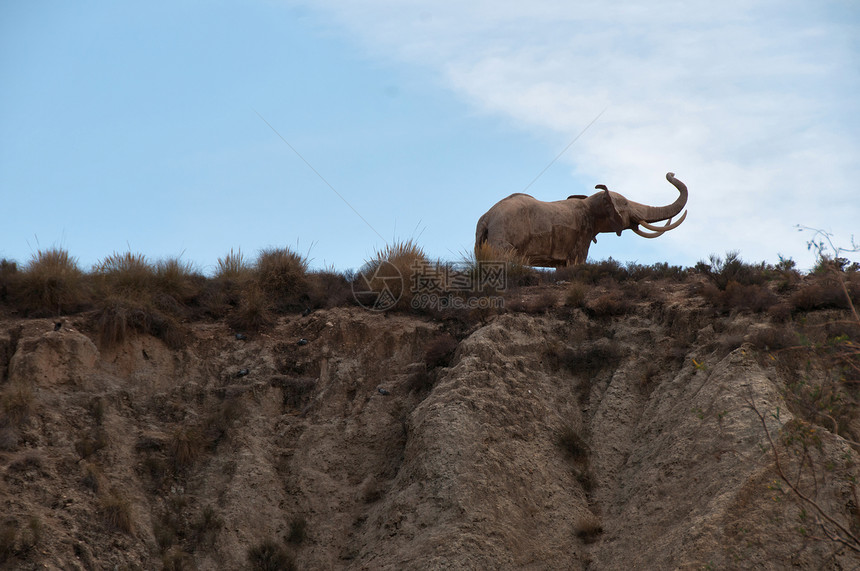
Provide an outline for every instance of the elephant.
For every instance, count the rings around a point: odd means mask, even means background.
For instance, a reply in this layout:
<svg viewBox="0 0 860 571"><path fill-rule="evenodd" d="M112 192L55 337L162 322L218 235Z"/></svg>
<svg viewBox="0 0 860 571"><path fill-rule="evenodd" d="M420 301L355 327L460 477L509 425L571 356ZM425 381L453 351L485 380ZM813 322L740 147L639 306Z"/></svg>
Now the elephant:
<svg viewBox="0 0 860 571"><path fill-rule="evenodd" d="M476 251L485 244L501 251L513 251L526 259L531 266L559 268L586 262L591 241L596 242L597 233L614 232L620 236L623 230L628 229L645 238L655 238L670 230L677 228L686 218L687 211L674 223L671 219L684 209L688 196L687 186L670 171L666 176L667 180L678 189L680 195L672 204L657 207L636 203L617 193L609 191L605 185L599 184L594 187L600 191L590 196L573 195L564 200L545 202L523 193L515 193L497 203L478 220L476 231ZM658 226L652 224L665 220L667 224Z"/></svg>

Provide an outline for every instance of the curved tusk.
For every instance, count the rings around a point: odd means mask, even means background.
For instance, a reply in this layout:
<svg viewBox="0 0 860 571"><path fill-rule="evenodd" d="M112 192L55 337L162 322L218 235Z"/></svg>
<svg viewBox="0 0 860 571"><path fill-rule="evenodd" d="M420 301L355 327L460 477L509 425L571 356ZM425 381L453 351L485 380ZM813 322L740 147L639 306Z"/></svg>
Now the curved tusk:
<svg viewBox="0 0 860 571"><path fill-rule="evenodd" d="M644 238L655 238L660 236L665 232L661 231L652 233L648 233L641 230L635 226L630 229L638 235Z"/></svg>
<svg viewBox="0 0 860 571"><path fill-rule="evenodd" d="M684 220L687 214L686 209L683 214L676 222L672 223L670 218L664 226L657 226L650 224L646 222L638 222L645 229L661 233L677 228Z"/></svg>

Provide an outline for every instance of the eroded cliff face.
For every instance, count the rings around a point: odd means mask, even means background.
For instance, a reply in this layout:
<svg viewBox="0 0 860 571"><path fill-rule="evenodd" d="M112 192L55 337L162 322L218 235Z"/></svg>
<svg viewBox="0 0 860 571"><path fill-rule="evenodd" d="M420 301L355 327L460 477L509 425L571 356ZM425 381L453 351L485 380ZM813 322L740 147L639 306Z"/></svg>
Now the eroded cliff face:
<svg viewBox="0 0 860 571"><path fill-rule="evenodd" d="M0 321L0 369L4 417L0 425L1 559L12 568L248 568L261 557L292 559L299 569L475 569L784 568L792 565L847 569L860 565L856 552L826 536L838 527L816 525L823 513L856 536L860 520L854 483L859 458L847 439L794 415L791 394L799 381L824 390L834 374L812 354L795 364L762 346L760 332L776 327L767 317L717 316L679 289L654 302L644 302L624 316L598 319L556 303L541 314L507 313L472 323L340 308L282 319L271 331L242 341L222 323L190 324L185 348L171 351L158 339L139 335L114 348L97 347L85 316L67 321L56 332L53 320ZM779 477L764 426L780 451L781 467L816 504L799 499ZM842 410L843 435L857 434L856 418ZM804 318L823 323L839 317L821 312Z"/></svg>

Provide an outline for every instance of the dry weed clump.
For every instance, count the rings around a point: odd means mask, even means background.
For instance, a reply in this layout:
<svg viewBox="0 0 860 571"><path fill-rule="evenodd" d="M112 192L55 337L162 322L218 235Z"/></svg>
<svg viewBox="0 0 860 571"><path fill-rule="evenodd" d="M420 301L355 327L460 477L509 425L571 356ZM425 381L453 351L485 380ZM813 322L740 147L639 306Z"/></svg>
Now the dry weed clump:
<svg viewBox="0 0 860 571"><path fill-rule="evenodd" d="M818 277L813 277L811 281L793 293L790 298L790 303L796 311L809 311L832 308L839 309L849 309L848 298L837 277L830 274ZM860 299L860 294L851 296Z"/></svg>
<svg viewBox="0 0 860 571"><path fill-rule="evenodd" d="M309 272L308 277L307 307L311 309L340 307L354 304L351 282L351 278L344 274L331 270Z"/></svg>
<svg viewBox="0 0 860 571"><path fill-rule="evenodd" d="M765 312L778 303L779 299L766 285L760 284L743 285L735 281L731 281L722 289L712 284L705 285L701 291L702 297L719 311L725 313L733 310L738 311Z"/></svg>
<svg viewBox="0 0 860 571"><path fill-rule="evenodd" d="M10 289L14 289L14 281L19 277L17 264L15 261L4 259L0 259L0 303L8 302Z"/></svg>
<svg viewBox="0 0 860 571"><path fill-rule="evenodd" d="M763 262L759 264L747 264L741 259L738 251L728 251L724 259L714 254L710 255L709 262L699 261L694 268L706 277L721 290L725 290L732 281L742 285L758 285L766 282L772 274L772 268Z"/></svg>
<svg viewBox="0 0 860 571"><path fill-rule="evenodd" d="M421 247L411 240L406 240L393 243L378 251L371 260L366 262L356 277L353 286L357 301L366 307L381 309L409 310L412 306L413 294L412 288L413 278L429 272L432 266Z"/></svg>
<svg viewBox="0 0 860 571"><path fill-rule="evenodd" d="M574 308L584 308L585 306L586 297L588 290L586 285L581 282L575 281L568 287L565 298L565 305Z"/></svg>
<svg viewBox="0 0 860 571"><path fill-rule="evenodd" d="M494 247L485 242L476 247L472 256L465 260L466 271L470 272L474 275L478 275L479 265L490 263L505 263L505 277L506 281L504 289L535 285L540 282L540 274L530 266L527 257L520 254L513 249L502 250ZM496 293L492 289L489 293Z"/></svg>
<svg viewBox="0 0 860 571"><path fill-rule="evenodd" d="M239 332L254 333L268 329L274 324L275 320L270 307L270 302L266 294L260 286L254 283L250 283L245 288L238 306L227 317L227 323L233 330Z"/></svg>
<svg viewBox="0 0 860 571"><path fill-rule="evenodd" d="M6 517L0 524L0 565L15 557L25 558L40 542L43 534L43 525L41 519L36 516L30 516L23 527L16 517Z"/></svg>
<svg viewBox="0 0 860 571"><path fill-rule="evenodd" d="M602 282L622 282L628 279L630 275L627 269L620 262L611 258L597 262L586 262L582 264L560 268L555 271L554 277L556 281L576 281L587 284L596 284Z"/></svg>
<svg viewBox="0 0 860 571"><path fill-rule="evenodd" d="M589 453L589 448L587 444L581 437L574 427L569 424L565 424L559 431L557 435L557 444L575 461L582 462L587 460Z"/></svg>
<svg viewBox="0 0 860 571"><path fill-rule="evenodd" d="M597 318L612 317L624 315L630 312L634 309L634 305L619 291L611 291L589 301L585 305L585 310L588 315Z"/></svg>
<svg viewBox="0 0 860 571"><path fill-rule="evenodd" d="M130 252L120 253L115 252L97 263L93 269L93 273L100 290L100 295L114 295L129 299L148 298L155 290L155 269L148 261L144 255Z"/></svg>
<svg viewBox="0 0 860 571"><path fill-rule="evenodd" d="M290 529L286 541L291 544L298 545L304 542L307 538L307 522L304 516L295 516L290 523Z"/></svg>
<svg viewBox="0 0 860 571"><path fill-rule="evenodd" d="M101 345L110 348L121 344L134 333L146 333L161 339L170 349L177 349L184 346L186 333L177 318L159 309L151 300L132 297L110 296L100 303L94 317L95 324Z"/></svg>
<svg viewBox="0 0 860 571"><path fill-rule="evenodd" d="M748 335L746 340L750 342L755 348L766 351L775 351L798 345L798 339L796 333L784 324L783 326L771 326L757 329Z"/></svg>
<svg viewBox="0 0 860 571"><path fill-rule="evenodd" d="M299 307L298 301L300 296L307 291L307 278L308 262L306 258L286 248L268 248L261 251L257 259L255 270L257 283L262 291L270 299L275 309L279 311L290 311Z"/></svg>
<svg viewBox="0 0 860 571"><path fill-rule="evenodd" d="M292 571L296 569L295 563L292 557L284 546L271 539L267 539L248 549L248 557L250 568L254 571Z"/></svg>
<svg viewBox="0 0 860 571"><path fill-rule="evenodd" d="M71 256L64 249L55 248L37 251L22 272L13 273L12 292L13 303L23 311L25 315L35 317L57 315L78 311L89 301L89 293L84 274L78 267L76 258Z"/></svg>
<svg viewBox="0 0 860 571"><path fill-rule="evenodd" d="M101 512L103 520L109 529L130 534L133 530L133 521L130 501L115 491L102 497L100 503Z"/></svg>
<svg viewBox="0 0 860 571"><path fill-rule="evenodd" d="M172 433L168 445L168 452L173 469L177 473L183 473L190 469L203 454L206 447L206 440L202 432L195 427L190 427L185 426L176 428Z"/></svg>
<svg viewBox="0 0 860 571"><path fill-rule="evenodd" d="M202 291L205 278L197 272L191 262L184 262L177 258L168 258L156 261L154 272L154 282L155 290L162 298L167 297L183 307L192 304Z"/></svg>
<svg viewBox="0 0 860 571"><path fill-rule="evenodd" d="M0 406L5 417L10 425L19 426L25 422L33 412L35 404L35 395L32 388L28 383L21 381L16 381L6 385L0 397Z"/></svg>
<svg viewBox="0 0 860 571"><path fill-rule="evenodd" d="M217 280L234 282L240 284L249 281L253 278L253 267L248 263L240 249L235 251L231 248L230 252L222 258L218 258L215 274L215 279Z"/></svg>

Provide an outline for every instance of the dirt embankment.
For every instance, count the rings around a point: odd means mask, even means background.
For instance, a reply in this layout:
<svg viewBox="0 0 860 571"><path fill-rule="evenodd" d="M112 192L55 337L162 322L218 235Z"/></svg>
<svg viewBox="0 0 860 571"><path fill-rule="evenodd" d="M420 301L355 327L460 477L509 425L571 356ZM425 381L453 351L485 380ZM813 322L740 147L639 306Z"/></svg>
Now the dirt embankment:
<svg viewBox="0 0 860 571"><path fill-rule="evenodd" d="M141 334L114 348L98 347L84 317L56 326L50 319L0 322L3 419L0 425L0 558L8 568L57 569L263 568L262 561L305 569L545 569L858 568L857 552L829 535L858 534L856 441L860 424L849 406L803 415L837 380L832 366L814 353L773 352L762 340L784 326L762 316L718 315L679 289L615 317L598 317L561 305L561 290L543 288L560 299L538 314L510 312L472 323L340 308L282 319L270 332L241 340L222 323L192 324L185 348L173 351L155 338ZM768 434L779 451L779 467L810 501L802 500L779 476ZM834 312L805 315L809 323L840 319ZM841 422L834 433L824 415Z"/></svg>

